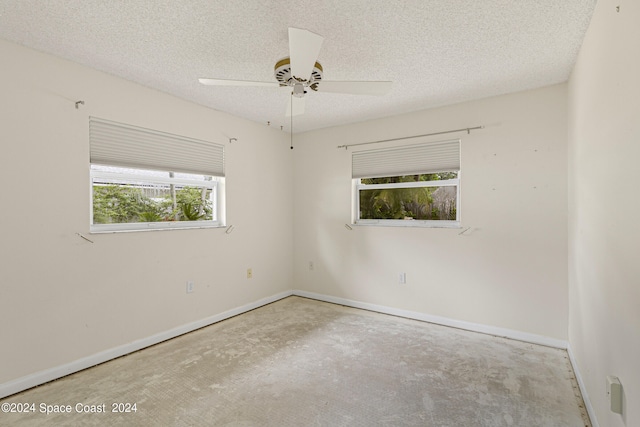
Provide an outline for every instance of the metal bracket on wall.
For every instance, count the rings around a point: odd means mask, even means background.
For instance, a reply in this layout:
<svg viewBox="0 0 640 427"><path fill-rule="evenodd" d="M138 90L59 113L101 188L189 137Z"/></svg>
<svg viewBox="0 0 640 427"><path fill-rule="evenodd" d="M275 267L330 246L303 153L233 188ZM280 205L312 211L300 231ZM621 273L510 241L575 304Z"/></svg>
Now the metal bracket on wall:
<svg viewBox="0 0 640 427"><path fill-rule="evenodd" d="M77 232L75 234L82 238L83 239L93 244L94 242L83 235Z"/></svg>
<svg viewBox="0 0 640 427"><path fill-rule="evenodd" d="M457 234L460 235L464 235L467 231L471 229L471 227L468 227L466 228Z"/></svg>

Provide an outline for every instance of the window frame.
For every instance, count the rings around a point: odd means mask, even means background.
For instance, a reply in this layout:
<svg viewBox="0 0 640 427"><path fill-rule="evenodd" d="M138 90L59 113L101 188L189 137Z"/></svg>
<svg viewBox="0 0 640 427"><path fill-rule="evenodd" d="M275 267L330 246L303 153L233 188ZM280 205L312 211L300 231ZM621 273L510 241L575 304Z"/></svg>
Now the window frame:
<svg viewBox="0 0 640 427"><path fill-rule="evenodd" d="M224 210L225 177L211 176L212 180L201 180L143 175L139 174L97 170L90 168L90 230L91 234L105 233L145 231L164 230L187 229L218 228L225 226ZM111 180L144 182L149 184L178 185L210 189L213 201L213 220L141 222L127 223L94 224L93 218L94 212L93 206L94 198L94 179L101 179L107 182ZM100 164L95 163L96 165L112 167L120 167L120 166ZM132 169L145 170L142 168L128 168ZM169 174L171 171L159 171Z"/></svg>
<svg viewBox="0 0 640 427"><path fill-rule="evenodd" d="M410 182L376 184L362 184L362 179L379 178L382 177L370 177L356 178L352 179L353 206L352 225L363 226L383 226L406 227L439 228L461 228L460 198L461 192L461 171L457 170L443 171L437 172L457 172L457 179ZM365 190L407 188L444 187L447 186L456 186L456 220L427 220L405 219L360 219L360 191ZM430 174L435 172L426 172L423 174Z"/></svg>

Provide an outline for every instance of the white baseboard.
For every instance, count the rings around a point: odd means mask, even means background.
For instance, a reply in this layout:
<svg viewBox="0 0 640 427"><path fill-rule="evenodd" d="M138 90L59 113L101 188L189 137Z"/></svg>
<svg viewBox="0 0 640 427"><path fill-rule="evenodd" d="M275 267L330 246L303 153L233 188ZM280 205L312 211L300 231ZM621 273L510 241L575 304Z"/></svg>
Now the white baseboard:
<svg viewBox="0 0 640 427"><path fill-rule="evenodd" d="M568 349L568 343L565 341L538 335L507 329L457 320L443 317L362 302L299 290L282 292L201 320L163 332L56 367L31 374L0 385L0 398L8 396L116 358L142 349L192 331L249 311L292 295L393 315L481 333L504 337L521 341L563 349ZM576 365L569 351L569 354L590 416L593 420L593 412Z"/></svg>
<svg viewBox="0 0 640 427"><path fill-rule="evenodd" d="M294 290L292 294L298 296L368 310L386 314L418 320L465 330L487 334L550 347L562 349L568 349L568 341L523 332L486 325L452 319L423 313L404 310L391 307L372 304L326 295L298 290Z"/></svg>
<svg viewBox="0 0 640 427"><path fill-rule="evenodd" d="M592 405L584 383L576 360L575 359L571 346L569 345L567 349L568 356L574 372L584 403L592 425L592 427L599 427L593 406Z"/></svg>
<svg viewBox="0 0 640 427"><path fill-rule="evenodd" d="M213 316L166 331L117 347L56 367L31 374L0 385L0 398L8 396L85 369L139 350L218 322L254 309L292 295L292 291L286 291L227 311Z"/></svg>

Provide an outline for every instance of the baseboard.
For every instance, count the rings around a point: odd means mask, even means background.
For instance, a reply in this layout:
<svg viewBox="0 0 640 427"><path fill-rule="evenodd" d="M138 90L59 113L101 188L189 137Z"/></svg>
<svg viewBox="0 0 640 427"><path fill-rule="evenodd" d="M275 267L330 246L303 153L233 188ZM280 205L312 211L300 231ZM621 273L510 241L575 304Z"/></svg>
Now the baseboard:
<svg viewBox="0 0 640 427"><path fill-rule="evenodd" d="M65 376L145 348L184 334L238 315L287 297L292 295L292 291L286 291L224 312L213 316L166 331L114 348L53 368L41 371L4 383L0 385L0 398L8 396Z"/></svg>
<svg viewBox="0 0 640 427"><path fill-rule="evenodd" d="M520 341L566 350L568 346L568 342L566 341L524 332L458 320L416 312L362 302L321 294L299 290L294 290L292 294L298 296L368 310L432 323L480 333L503 337Z"/></svg>
<svg viewBox="0 0 640 427"><path fill-rule="evenodd" d="M282 292L204 319L163 332L56 367L31 374L0 385L0 398L8 396L85 369L145 348L178 336L246 312L292 295L398 316L476 332L488 334L561 349L568 349L568 343L565 341L523 332L468 322L437 316L351 300L332 296L297 290ZM573 365L579 385L583 394L589 415L593 419L593 410L587 397L585 389L570 351L569 356Z"/></svg>
<svg viewBox="0 0 640 427"><path fill-rule="evenodd" d="M593 406L592 405L585 385L583 380L576 360L575 359L572 349L570 345L568 345L567 350L568 356L574 372L584 403L592 425L592 427L599 427Z"/></svg>

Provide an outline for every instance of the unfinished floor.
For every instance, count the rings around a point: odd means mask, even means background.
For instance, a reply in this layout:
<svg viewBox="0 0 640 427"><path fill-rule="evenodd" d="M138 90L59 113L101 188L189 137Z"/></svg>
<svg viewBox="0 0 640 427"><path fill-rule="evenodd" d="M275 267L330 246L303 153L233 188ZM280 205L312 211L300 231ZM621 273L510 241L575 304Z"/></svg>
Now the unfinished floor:
<svg viewBox="0 0 640 427"><path fill-rule="evenodd" d="M0 413L0 425L33 426L67 425L250 426L564 426L580 427L590 426L566 351L296 297L289 297L255 310L146 349L4 399L0 403L34 404L35 413ZM48 405L71 405L71 413L47 415L39 412ZM113 404L136 404L136 412L112 413ZM86 409L105 407L107 413L77 413L77 404Z"/></svg>

